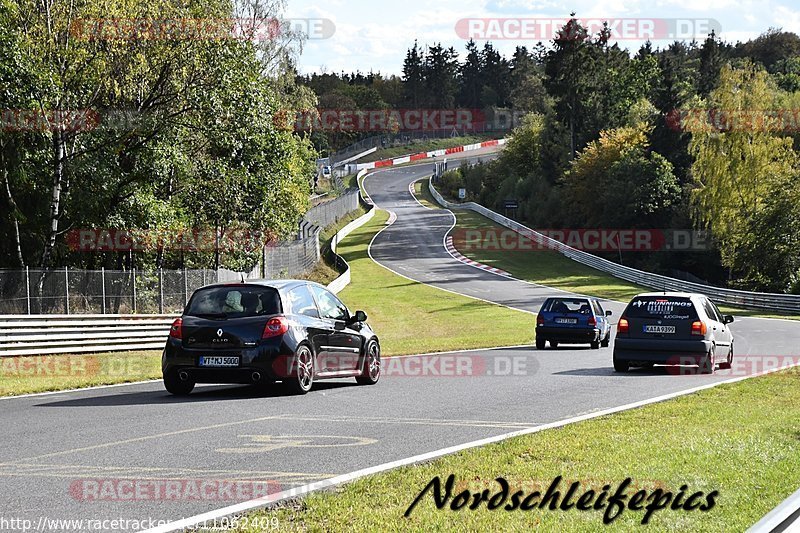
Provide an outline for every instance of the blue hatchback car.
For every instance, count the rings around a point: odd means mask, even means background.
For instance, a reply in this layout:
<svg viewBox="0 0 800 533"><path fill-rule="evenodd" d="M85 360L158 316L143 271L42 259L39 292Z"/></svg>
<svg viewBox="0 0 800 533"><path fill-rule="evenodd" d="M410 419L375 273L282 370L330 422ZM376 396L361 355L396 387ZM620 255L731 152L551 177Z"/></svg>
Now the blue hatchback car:
<svg viewBox="0 0 800 533"><path fill-rule="evenodd" d="M543 304L537 316L536 337L536 343L537 349L544 349L546 341L550 343L551 348L556 348L560 342L569 343L589 343L593 349L609 346L611 326L608 318L612 313L603 309L600 303L596 298L579 297L556 297L547 299Z"/></svg>

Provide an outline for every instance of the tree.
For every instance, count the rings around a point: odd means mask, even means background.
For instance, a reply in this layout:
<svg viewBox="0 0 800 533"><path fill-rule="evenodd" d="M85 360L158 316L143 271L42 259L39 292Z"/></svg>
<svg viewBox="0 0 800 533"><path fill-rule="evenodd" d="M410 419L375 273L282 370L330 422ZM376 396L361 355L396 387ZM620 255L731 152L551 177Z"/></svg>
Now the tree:
<svg viewBox="0 0 800 533"><path fill-rule="evenodd" d="M403 74L402 81L406 97L406 103L414 108L419 107L425 79L423 62L424 58L424 53L419 49L416 39L413 48L408 50L403 65Z"/></svg>
<svg viewBox="0 0 800 533"><path fill-rule="evenodd" d="M464 61L459 68L459 105L469 108L477 109L484 106L481 100L481 92L483 85L483 66L481 54L474 40L470 39L466 45L467 54Z"/></svg>
<svg viewBox="0 0 800 533"><path fill-rule="evenodd" d="M428 47L423 66L424 85L427 97L425 105L438 109L446 109L454 107L457 91L458 55L452 47L446 49L439 43Z"/></svg>
<svg viewBox="0 0 800 533"><path fill-rule="evenodd" d="M723 264L732 267L737 264L740 245L747 237L746 233L762 210L766 199L777 183L785 182L797 169L797 156L792 147L792 138L781 136L780 125L768 112L775 107L777 93L767 73L750 64L740 69L725 67L721 70L718 87L711 92L707 101L699 102L705 114L693 114L698 119L689 125L693 135L688 149L695 159L691 169L696 185L693 195L694 214L698 224L712 231L720 247Z"/></svg>

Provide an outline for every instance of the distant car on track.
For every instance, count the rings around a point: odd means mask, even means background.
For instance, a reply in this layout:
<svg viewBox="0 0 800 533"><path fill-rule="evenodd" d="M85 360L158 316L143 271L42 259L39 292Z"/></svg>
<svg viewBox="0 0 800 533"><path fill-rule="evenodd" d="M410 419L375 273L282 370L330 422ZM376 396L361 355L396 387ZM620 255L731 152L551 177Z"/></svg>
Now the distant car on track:
<svg viewBox="0 0 800 533"><path fill-rule="evenodd" d="M618 322L613 352L613 364L616 371L625 372L632 366L650 367L655 364L680 365L698 365L702 373L713 373L717 364L722 369L730 368L733 361L734 337L728 325L735 319L730 315L722 315L716 305L704 295L678 292L645 293L635 296L626 308Z"/></svg>
<svg viewBox="0 0 800 533"><path fill-rule="evenodd" d="M381 372L379 339L366 322L367 318L363 310L352 313L335 295L319 284L300 280L249 280L245 283L221 283L203 287L194 292L181 317L174 321L162 357L162 369L165 388L172 394L188 395L197 383L223 383L266 384L283 380L295 393L304 394L310 390L315 380L333 378L354 377L359 384L376 384Z"/></svg>
<svg viewBox="0 0 800 533"><path fill-rule="evenodd" d="M556 348L560 342L569 343L588 343L595 349L609 346L611 327L607 317L611 315L611 311L604 310L598 299L585 297L555 297L546 299L537 315L536 338L537 349L544 349L546 341L550 343L551 348Z"/></svg>

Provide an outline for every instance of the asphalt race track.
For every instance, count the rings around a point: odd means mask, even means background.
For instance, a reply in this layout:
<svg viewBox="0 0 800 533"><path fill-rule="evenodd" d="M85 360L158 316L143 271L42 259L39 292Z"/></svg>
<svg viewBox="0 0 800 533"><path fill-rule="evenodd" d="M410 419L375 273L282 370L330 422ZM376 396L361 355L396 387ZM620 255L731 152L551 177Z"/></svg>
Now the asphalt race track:
<svg viewBox="0 0 800 533"><path fill-rule="evenodd" d="M30 519L35 526L41 519L86 519L177 520L251 498L246 494L220 494L208 497L141 495L128 498L122 482L169 480L181 483L198 480L268 481L272 492L451 446L708 384L788 362L783 356L800 355L800 322L741 318L733 324L738 365L710 376L674 375L661 368L616 374L611 367L611 348L596 350L575 346L537 351L533 346L476 351L449 356L470 366L469 375L385 375L376 387L357 386L353 379L320 382L306 397L287 396L278 388L272 394L235 386L198 386L189 398L171 398L159 382L0 400L0 498L3 518ZM370 252L376 261L404 276L452 291L535 313L543 299L559 291L485 272L454 260L443 248L443 238L454 222L447 210L430 210L417 203L408 192L409 183L431 173L432 163L377 172L365 179L365 188L378 206L396 212L397 220L376 237ZM95 482L118 488L113 494L89 490ZM518 327L534 328L534 315L524 315ZM618 318L623 303L605 302ZM397 364L413 365L413 357L398 359ZM515 364L518 372L506 371Z"/></svg>

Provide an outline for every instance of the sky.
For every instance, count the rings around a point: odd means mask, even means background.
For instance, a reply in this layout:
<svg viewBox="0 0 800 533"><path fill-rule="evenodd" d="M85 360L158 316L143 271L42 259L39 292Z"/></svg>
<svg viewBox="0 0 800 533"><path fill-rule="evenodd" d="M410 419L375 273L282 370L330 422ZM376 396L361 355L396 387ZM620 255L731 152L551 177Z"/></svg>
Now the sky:
<svg viewBox="0 0 800 533"><path fill-rule="evenodd" d="M546 0L455 0L387 2L359 0L288 0L285 16L317 37L306 41L298 63L300 73L369 71L400 75L406 52L417 39L422 45L440 42L457 50L462 60L468 36L491 37L491 42L508 58L518 44L533 47L542 35L549 35L548 26L566 18L574 10L578 19L615 21L619 45L635 52L648 35L654 35L653 48L666 47L673 39L662 38L677 30L682 40L691 41L694 36L701 42L712 27L727 42L746 41L773 27L800 34L800 0L574 0L568 3ZM485 38L475 40L482 48Z"/></svg>

